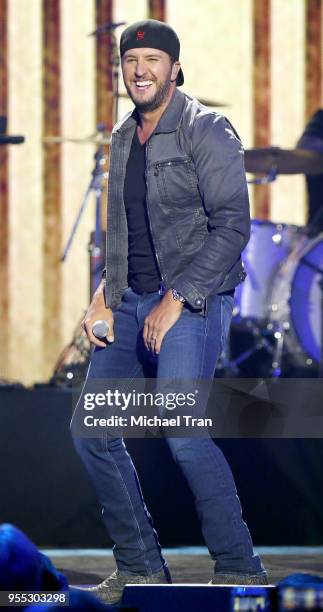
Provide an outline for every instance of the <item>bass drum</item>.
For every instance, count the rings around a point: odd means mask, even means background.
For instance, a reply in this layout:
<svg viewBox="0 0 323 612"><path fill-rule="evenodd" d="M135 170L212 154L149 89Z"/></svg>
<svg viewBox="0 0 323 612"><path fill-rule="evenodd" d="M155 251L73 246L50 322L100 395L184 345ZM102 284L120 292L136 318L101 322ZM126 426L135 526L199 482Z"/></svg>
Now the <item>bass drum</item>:
<svg viewBox="0 0 323 612"><path fill-rule="evenodd" d="M286 346L298 363L309 364L313 361L319 364L321 348L321 300L322 292L319 284L323 279L323 233L312 239L303 237L299 244L281 266L278 274L274 282L271 298L271 309L270 320L279 327L288 330L285 337Z"/></svg>
<svg viewBox="0 0 323 612"><path fill-rule="evenodd" d="M246 280L235 288L235 301L233 313L233 322L239 326L250 320L261 326L267 323L270 309L270 294L274 277L279 269L280 264L287 258L297 243L302 230L295 225L276 223L254 219L251 223L251 234L250 239L242 254L242 259L247 275Z"/></svg>

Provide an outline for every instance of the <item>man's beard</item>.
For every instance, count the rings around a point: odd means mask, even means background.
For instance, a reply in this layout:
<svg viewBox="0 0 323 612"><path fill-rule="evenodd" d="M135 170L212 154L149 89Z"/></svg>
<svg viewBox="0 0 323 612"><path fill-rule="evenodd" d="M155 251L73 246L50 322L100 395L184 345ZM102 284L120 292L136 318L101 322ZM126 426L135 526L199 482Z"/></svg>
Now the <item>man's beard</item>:
<svg viewBox="0 0 323 612"><path fill-rule="evenodd" d="M150 112L155 110L160 107L167 97L171 86L171 81L169 77L164 81L164 83L159 86L153 98L149 99L145 101L139 101L135 100L131 93L130 89L127 88L128 93L135 105L137 110L142 113L146 112Z"/></svg>

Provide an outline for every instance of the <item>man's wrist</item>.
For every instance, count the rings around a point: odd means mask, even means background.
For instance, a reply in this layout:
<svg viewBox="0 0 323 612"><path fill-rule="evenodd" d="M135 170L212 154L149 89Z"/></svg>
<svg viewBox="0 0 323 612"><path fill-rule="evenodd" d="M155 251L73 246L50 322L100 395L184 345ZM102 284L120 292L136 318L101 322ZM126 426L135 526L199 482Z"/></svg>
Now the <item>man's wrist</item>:
<svg viewBox="0 0 323 612"><path fill-rule="evenodd" d="M183 305L184 305L186 301L184 297L175 289L177 288L171 288L171 290L172 296L175 301L179 302Z"/></svg>
<svg viewBox="0 0 323 612"><path fill-rule="evenodd" d="M168 303L171 306L176 308L180 310L182 310L182 309L184 305L182 302L173 298L172 288L171 288L167 290L167 291L164 295L164 301Z"/></svg>

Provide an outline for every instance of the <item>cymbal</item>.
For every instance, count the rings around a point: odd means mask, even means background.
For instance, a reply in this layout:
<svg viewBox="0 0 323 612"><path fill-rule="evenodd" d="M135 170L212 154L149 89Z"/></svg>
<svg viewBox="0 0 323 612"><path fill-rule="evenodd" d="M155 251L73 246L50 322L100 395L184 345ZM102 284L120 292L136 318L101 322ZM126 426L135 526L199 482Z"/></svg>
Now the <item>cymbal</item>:
<svg viewBox="0 0 323 612"><path fill-rule="evenodd" d="M221 102L203 98L197 96L198 101L202 104L209 107L228 107L229 105L229 104Z"/></svg>
<svg viewBox="0 0 323 612"><path fill-rule="evenodd" d="M111 136L98 136L96 133L87 137L81 138L74 138L59 136L48 136L43 138L43 142L47 144L67 143L86 144L107 145L111 144Z"/></svg>
<svg viewBox="0 0 323 612"><path fill-rule="evenodd" d="M25 137L23 136L12 136L5 134L0 134L0 145L15 144L20 144L24 142L25 141Z"/></svg>
<svg viewBox="0 0 323 612"><path fill-rule="evenodd" d="M95 30L88 34L88 36L92 36L97 35L103 33L108 33L114 30L120 26L126 24L125 20L120 22L107 22Z"/></svg>
<svg viewBox="0 0 323 612"><path fill-rule="evenodd" d="M298 148L294 149L282 149L278 147L269 147L265 148L260 148L250 149L245 151L245 167L247 172L254 173L268 174L273 171L277 174L298 174L315 175L323 173L323 153L319 153L311 150Z"/></svg>

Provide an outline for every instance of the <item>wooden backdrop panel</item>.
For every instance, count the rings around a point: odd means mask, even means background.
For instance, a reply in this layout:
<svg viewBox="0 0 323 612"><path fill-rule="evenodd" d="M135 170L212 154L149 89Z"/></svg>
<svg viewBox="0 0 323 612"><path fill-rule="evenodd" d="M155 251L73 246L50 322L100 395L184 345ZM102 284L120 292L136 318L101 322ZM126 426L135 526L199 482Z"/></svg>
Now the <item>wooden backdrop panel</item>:
<svg viewBox="0 0 323 612"><path fill-rule="evenodd" d="M0 379L8 374L9 327L9 281L8 277L9 255L9 212L8 207L9 203L8 198L8 158L7 147L0 145L0 289L0 318L2 326L2 336L0 356ZM0 115L7 116L8 112L8 76L7 53L7 15L8 11L7 0L0 1Z"/></svg>
<svg viewBox="0 0 323 612"><path fill-rule="evenodd" d="M8 110L9 122L8 131L12 134L24 134L25 144L8 147L9 161L8 189L9 197L9 260L8 264L9 286L9 309L10 313L8 363L8 373L11 377L27 382L43 379L44 350L43 323L44 306L43 299L43 186L42 125L42 48L41 3L24 0L10 0L8 18Z"/></svg>
<svg viewBox="0 0 323 612"><path fill-rule="evenodd" d="M272 86L271 101L271 144L285 148L294 148L298 139L303 131L305 123L305 18L304 0L295 0L291 2L283 0L272 0L271 21L272 34L271 75ZM305 220L305 181L303 175L282 175L270 186L271 194L271 211L270 218L275 221L292 222L301 226Z"/></svg>
<svg viewBox="0 0 323 612"><path fill-rule="evenodd" d="M254 128L254 147L266 147L270 145L270 120L271 98L271 27L271 0L265 0L259 1L253 0L253 35L254 39L253 50L253 102L254 110L253 114ZM256 185L254 188L254 216L260 219L268 219L270 216L270 185Z"/></svg>
<svg viewBox="0 0 323 612"><path fill-rule="evenodd" d="M148 0L148 12L149 18L154 19L156 19L160 21L165 21L166 19L166 0Z"/></svg>
<svg viewBox="0 0 323 612"><path fill-rule="evenodd" d="M97 122L105 124L110 132L113 125L114 103L114 99L111 94L113 91L112 68L112 43L111 36L106 33L103 33L96 36L96 82L97 104ZM112 0L96 0L96 28L113 21Z"/></svg>
<svg viewBox="0 0 323 612"><path fill-rule="evenodd" d="M323 96L322 92L323 82L323 48L322 41L323 19L323 5L322 0L306 0L305 7L305 40L306 50L305 54L306 62L305 68L306 72L306 118L309 119L314 113L319 108L323 106Z"/></svg>
<svg viewBox="0 0 323 612"><path fill-rule="evenodd" d="M53 363L60 347L61 323L62 312L61 307L62 282L59 258L62 242L61 181L61 144L45 144L43 156L44 173L43 222L43 274L44 304L43 333L46 340L44 347L44 361L49 364ZM61 59L60 55L61 11L60 0L43 0L42 27L43 41L43 136L61 134Z"/></svg>
<svg viewBox="0 0 323 612"><path fill-rule="evenodd" d="M87 35L95 29L95 3L73 0L73 2L64 2L61 21L61 134L68 137L82 138L95 133L96 126L95 55L95 38ZM63 315L61 321L61 350L70 341L77 321L81 318L89 302L89 263L88 246L90 234L94 225L95 212L94 197L92 193L82 217L67 257L61 265L62 283L61 306ZM61 145L61 189L62 211L62 243L58 257L67 242L86 190L90 181L94 163L95 146L91 144L79 144L67 142Z"/></svg>

